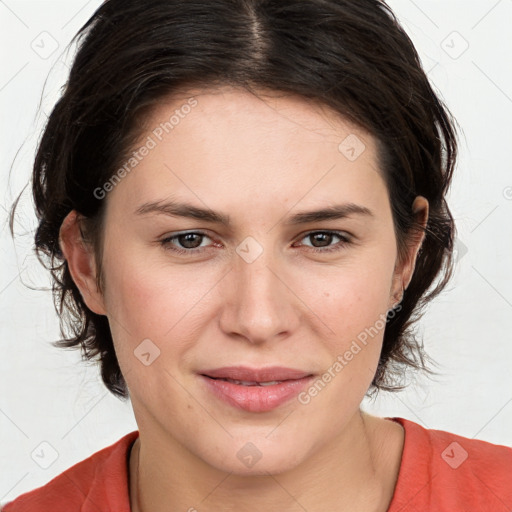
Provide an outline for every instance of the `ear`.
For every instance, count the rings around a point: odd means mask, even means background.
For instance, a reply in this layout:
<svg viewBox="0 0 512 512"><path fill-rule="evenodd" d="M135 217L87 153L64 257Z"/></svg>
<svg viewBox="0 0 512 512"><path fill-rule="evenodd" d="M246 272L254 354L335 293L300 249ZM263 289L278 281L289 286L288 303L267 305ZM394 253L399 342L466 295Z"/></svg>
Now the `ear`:
<svg viewBox="0 0 512 512"><path fill-rule="evenodd" d="M100 315L106 315L102 293L98 288L96 280L97 272L94 254L92 246L84 241L80 229L80 219L75 209L66 216L61 226L59 234L59 244L62 252L67 262L70 273L74 282L79 290L84 301L90 310Z"/></svg>
<svg viewBox="0 0 512 512"><path fill-rule="evenodd" d="M397 302L401 302L403 294L411 282L414 272L416 264L417 256L425 237L425 229L428 223L429 209L429 204L426 198L422 196L417 196L413 202L412 209L416 222L423 229L412 229L408 236L406 253L402 256L401 261L398 261L395 269L391 297L392 302L391 307L396 306Z"/></svg>

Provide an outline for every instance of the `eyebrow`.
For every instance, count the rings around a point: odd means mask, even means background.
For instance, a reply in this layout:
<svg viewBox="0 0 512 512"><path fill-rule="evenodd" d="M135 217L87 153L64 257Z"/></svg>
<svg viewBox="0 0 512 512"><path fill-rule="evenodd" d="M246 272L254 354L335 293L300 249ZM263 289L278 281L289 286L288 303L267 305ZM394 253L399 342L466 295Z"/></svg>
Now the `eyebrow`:
<svg viewBox="0 0 512 512"><path fill-rule="evenodd" d="M156 214L162 214L175 217L179 217L190 218L223 225L229 227L231 224L230 216L210 209L200 208L189 204L175 201L146 202L135 210L135 214L139 215ZM305 211L296 213L288 217L285 221L285 225L296 225L329 220L342 219L352 215L360 215L374 217L373 212L366 207L352 203L344 203L346 204L335 205L312 211Z"/></svg>

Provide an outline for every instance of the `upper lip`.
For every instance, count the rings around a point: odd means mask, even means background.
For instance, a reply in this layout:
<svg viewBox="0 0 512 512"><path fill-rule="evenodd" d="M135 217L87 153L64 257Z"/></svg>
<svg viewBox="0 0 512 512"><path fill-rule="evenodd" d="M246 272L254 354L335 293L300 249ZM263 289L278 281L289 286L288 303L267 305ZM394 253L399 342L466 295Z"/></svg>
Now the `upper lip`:
<svg viewBox="0 0 512 512"><path fill-rule="evenodd" d="M209 369L198 373L213 378L224 378L228 379L252 382L264 382L290 380L300 379L312 375L312 373L290 368L276 366L263 368L251 368L243 366L221 367L223 368Z"/></svg>

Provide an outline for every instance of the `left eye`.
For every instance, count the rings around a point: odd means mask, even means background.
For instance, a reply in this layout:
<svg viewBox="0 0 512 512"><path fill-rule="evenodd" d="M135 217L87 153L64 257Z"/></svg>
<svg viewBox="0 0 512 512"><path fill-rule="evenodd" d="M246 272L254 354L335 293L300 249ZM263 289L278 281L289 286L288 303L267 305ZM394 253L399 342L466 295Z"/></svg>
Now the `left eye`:
<svg viewBox="0 0 512 512"><path fill-rule="evenodd" d="M329 231L314 231L316 232L311 232L305 235L302 239L308 239L315 240L315 243L319 242L324 245L317 246L311 245L313 252L329 252L339 250L345 245L350 242L349 238L341 233L337 232ZM329 242L333 242L333 238L338 238L341 240L337 244L333 245Z"/></svg>
<svg viewBox="0 0 512 512"><path fill-rule="evenodd" d="M188 254L201 252L210 246L201 244L206 239L211 238L203 232L188 232L174 235L161 240L160 243L165 249L181 254ZM327 231L314 231L306 234L300 240L309 239L321 244L318 246L305 244L301 244L310 248L313 252L324 253L339 250L345 245L351 242L349 238L341 232ZM331 245L335 238L341 239L337 244ZM179 243L181 247L176 246L175 242Z"/></svg>
<svg viewBox="0 0 512 512"><path fill-rule="evenodd" d="M175 235L167 238L161 241L161 245L165 247L164 248L175 251L179 253L191 253L200 251L201 243L202 239L209 238L206 234L198 232L189 232ZM177 247L171 242L177 241L181 244L184 249Z"/></svg>

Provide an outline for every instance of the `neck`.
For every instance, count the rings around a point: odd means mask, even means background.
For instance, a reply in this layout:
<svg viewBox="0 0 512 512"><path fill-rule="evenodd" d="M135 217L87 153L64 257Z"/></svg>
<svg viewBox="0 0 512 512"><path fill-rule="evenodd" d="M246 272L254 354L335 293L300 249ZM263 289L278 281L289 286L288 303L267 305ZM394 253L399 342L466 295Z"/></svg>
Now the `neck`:
<svg viewBox="0 0 512 512"><path fill-rule="evenodd" d="M142 433L133 446L130 458L130 499L132 512L161 512L172 510L211 512L218 510L244 512L272 509L285 511L306 510L311 512L323 510L385 512L392 498L399 470L403 445L403 428L396 423L359 412L334 441L318 450L314 456L293 469L284 473L250 476L222 472L191 455L182 445L171 443L171 449L153 436L144 437Z"/></svg>

